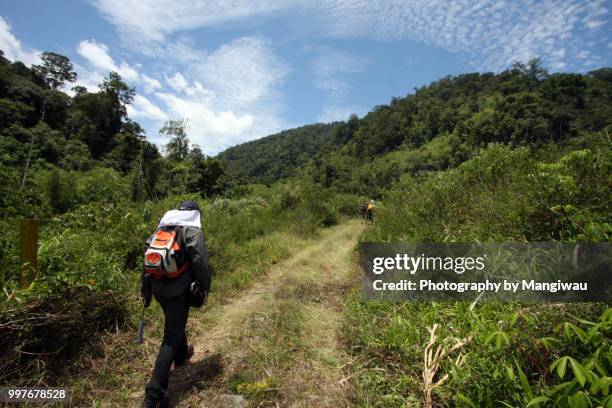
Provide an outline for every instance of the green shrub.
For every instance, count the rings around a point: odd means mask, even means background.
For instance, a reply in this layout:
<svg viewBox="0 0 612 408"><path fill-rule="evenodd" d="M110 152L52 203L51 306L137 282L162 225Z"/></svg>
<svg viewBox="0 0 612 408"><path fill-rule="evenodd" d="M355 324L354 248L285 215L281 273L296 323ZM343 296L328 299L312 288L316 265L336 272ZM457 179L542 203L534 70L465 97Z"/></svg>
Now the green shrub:
<svg viewBox="0 0 612 408"><path fill-rule="evenodd" d="M610 233L609 215L606 210L607 198L612 196L611 155L609 148L594 152L587 150L568 153L555 163L538 163L532 157L532 153L525 148L515 150L501 145L491 145L478 155L452 170L426 175L414 176L406 175L385 194L384 206L378 209L375 226L365 233L368 240L424 242L447 241L494 241L589 240L606 241Z"/></svg>
<svg viewBox="0 0 612 408"><path fill-rule="evenodd" d="M126 199L130 197L130 182L128 178L122 176L120 172L109 168L96 168L89 171L81 173L72 173L71 175L77 187L76 196L76 202L83 204L100 201L107 203L115 203Z"/></svg>
<svg viewBox="0 0 612 408"><path fill-rule="evenodd" d="M63 213L69 210L74 205L75 195L75 186L70 175L63 171L54 168L48 175L46 183L46 194L48 198L50 206L55 213Z"/></svg>
<svg viewBox="0 0 612 408"><path fill-rule="evenodd" d="M333 196L332 203L332 208L340 214L352 217L356 217L359 216L360 206L366 200L358 196L351 194L340 193Z"/></svg>

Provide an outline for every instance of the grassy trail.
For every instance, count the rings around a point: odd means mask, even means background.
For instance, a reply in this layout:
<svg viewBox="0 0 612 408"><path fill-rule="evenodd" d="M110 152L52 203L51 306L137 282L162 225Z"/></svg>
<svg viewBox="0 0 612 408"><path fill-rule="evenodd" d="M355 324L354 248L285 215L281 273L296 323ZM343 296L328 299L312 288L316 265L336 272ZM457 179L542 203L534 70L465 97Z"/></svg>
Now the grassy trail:
<svg viewBox="0 0 612 408"><path fill-rule="evenodd" d="M196 350L191 364L172 373L170 388L172 406L185 407L271 406L290 407L347 407L347 369L350 364L339 341L343 294L355 282L354 249L362 227L358 221L351 221L320 232L320 237L285 260L276 264L249 289L241 292L196 318L192 317L191 332L201 333L196 337L190 336Z"/></svg>

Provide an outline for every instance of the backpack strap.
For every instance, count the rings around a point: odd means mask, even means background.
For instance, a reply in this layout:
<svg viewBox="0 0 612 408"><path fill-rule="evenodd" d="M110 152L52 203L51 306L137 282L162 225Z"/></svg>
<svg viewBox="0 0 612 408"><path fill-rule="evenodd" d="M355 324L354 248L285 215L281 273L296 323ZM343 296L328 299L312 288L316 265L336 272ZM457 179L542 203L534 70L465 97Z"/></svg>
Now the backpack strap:
<svg viewBox="0 0 612 408"><path fill-rule="evenodd" d="M188 248L186 241L185 232L185 226L177 226L177 239L179 243L179 244L183 250L184 258L185 256L184 263L186 266L190 266L191 262L191 255Z"/></svg>
<svg viewBox="0 0 612 408"><path fill-rule="evenodd" d="M177 240L180 246L183 250L186 255L188 253L186 244L184 226L176 226L177 238Z"/></svg>

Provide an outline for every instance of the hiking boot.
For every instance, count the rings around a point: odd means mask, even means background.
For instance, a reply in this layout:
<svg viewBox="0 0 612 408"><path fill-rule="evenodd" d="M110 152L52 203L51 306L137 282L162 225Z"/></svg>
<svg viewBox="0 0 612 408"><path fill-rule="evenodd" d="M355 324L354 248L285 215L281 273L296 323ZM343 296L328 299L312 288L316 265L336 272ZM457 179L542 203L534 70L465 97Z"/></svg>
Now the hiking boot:
<svg viewBox="0 0 612 408"><path fill-rule="evenodd" d="M191 344L190 346L188 346L185 358L174 362L174 366L177 367L179 367L187 363L194 353L194 348Z"/></svg>
<svg viewBox="0 0 612 408"><path fill-rule="evenodd" d="M161 401L149 395L147 395L144 400L143 403L142 407L145 408L168 408L169 406L169 398L166 396L163 397Z"/></svg>
<svg viewBox="0 0 612 408"><path fill-rule="evenodd" d="M143 408L158 408L159 406L160 401L157 399L149 395L146 395L143 402L142 407Z"/></svg>

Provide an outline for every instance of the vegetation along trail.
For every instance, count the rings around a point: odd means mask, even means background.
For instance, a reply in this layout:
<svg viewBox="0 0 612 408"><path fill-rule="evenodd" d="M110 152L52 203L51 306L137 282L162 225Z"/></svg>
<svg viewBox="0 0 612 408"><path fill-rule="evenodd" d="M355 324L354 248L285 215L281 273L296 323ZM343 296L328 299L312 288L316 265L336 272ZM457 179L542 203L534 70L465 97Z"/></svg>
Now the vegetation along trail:
<svg viewBox="0 0 612 408"><path fill-rule="evenodd" d="M207 312L204 319L194 320L192 330L202 335L190 338L196 350L190 365L175 371L171 377L170 391L172 406L184 407L201 406L269 406L300 407L304 406L339 407L349 405L346 399L348 383L345 369L349 365L339 341L342 297L354 278L354 253L358 236L363 227L355 220L321 231L319 238L287 259L276 264L253 286Z"/></svg>

